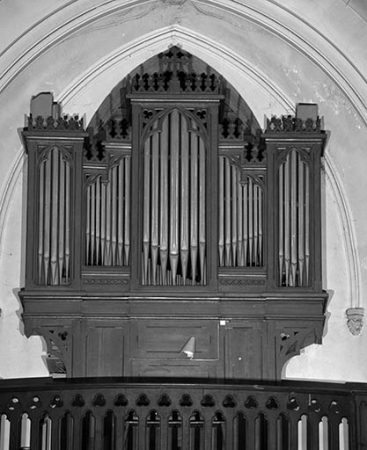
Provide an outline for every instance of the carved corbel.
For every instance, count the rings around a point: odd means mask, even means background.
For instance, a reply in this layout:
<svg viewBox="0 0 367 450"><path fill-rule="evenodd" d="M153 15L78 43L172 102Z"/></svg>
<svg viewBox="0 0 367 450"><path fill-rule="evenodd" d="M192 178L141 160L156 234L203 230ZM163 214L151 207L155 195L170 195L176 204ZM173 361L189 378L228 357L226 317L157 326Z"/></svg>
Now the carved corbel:
<svg viewBox="0 0 367 450"><path fill-rule="evenodd" d="M71 362L70 339L70 329L67 327L54 327L50 328L44 327L40 327L34 330L38 334L44 337L47 345L47 353L46 364L51 375L56 375L71 373Z"/></svg>
<svg viewBox="0 0 367 450"><path fill-rule="evenodd" d="M356 336L360 335L363 326L364 308L358 307L353 307L355 308L350 308L346 310L347 320L347 325L352 335Z"/></svg>
<svg viewBox="0 0 367 450"><path fill-rule="evenodd" d="M280 379L282 370L286 362L294 356L300 355L302 349L314 343L321 344L322 340L323 321L320 321L310 326L288 327L277 328L277 352L276 356L277 360L276 367L277 365L277 372L276 376Z"/></svg>

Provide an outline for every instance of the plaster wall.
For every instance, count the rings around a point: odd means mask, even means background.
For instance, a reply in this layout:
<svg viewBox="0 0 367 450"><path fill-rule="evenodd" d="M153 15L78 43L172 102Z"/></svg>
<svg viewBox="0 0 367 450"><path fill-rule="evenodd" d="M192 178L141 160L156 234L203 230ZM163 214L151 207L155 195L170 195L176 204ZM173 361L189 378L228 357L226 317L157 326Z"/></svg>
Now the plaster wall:
<svg viewBox="0 0 367 450"><path fill-rule="evenodd" d="M292 113L296 102L318 102L320 115L324 117L325 127L330 133L325 155L324 196L324 286L330 294L323 344L311 346L290 361L284 370L284 377L331 380L367 381L367 362L362 357L367 341L366 332L354 337L348 330L345 313L348 307L364 306L364 294L367 288L367 241L366 230L367 179L365 175L367 132L367 84L363 74L367 73L367 57L366 52L367 26L361 14L343 1L324 0L321 5L316 1L269 1L251 0L239 2L174 0L168 1L106 1L88 0L50 2L38 0L30 5L20 1L3 0L0 5L0 86L0 306L2 313L0 320L0 377L7 378L48 375L43 360L46 348L39 337L26 338L23 333L17 290L23 285L23 258L25 231L25 173L26 162L20 137L31 96L43 91L52 91L66 113L80 113L89 121L100 104L113 87L129 72L147 59L171 45L180 45L212 66L234 86L250 106L261 125L266 116Z"/></svg>

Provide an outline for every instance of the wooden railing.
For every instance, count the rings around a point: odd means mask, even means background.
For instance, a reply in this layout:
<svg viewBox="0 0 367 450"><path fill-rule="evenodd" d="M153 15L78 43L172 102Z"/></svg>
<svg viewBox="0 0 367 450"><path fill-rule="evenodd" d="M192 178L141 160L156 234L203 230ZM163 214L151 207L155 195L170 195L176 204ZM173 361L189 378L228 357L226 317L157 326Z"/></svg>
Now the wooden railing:
<svg viewBox="0 0 367 450"><path fill-rule="evenodd" d="M233 450L347 450L362 449L367 446L367 385L288 382L253 385L242 383L185 382L181 383L159 382L123 382L115 379L101 380L92 379L80 380L24 379L20 380L2 380L0 384L0 450L16 449L47 450L118 450Z"/></svg>

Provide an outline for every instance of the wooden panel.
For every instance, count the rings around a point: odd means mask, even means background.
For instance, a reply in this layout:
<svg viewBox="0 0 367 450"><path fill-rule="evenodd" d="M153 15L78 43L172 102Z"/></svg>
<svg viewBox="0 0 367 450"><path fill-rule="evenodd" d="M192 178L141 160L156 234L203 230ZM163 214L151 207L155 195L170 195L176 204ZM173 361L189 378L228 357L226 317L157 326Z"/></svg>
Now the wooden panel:
<svg viewBox="0 0 367 450"><path fill-rule="evenodd" d="M133 358L152 359L175 359L185 357L180 352L188 340L193 336L196 340L196 347L195 358L198 359L218 358L218 325L217 321L169 320L143 320L133 324L132 331L132 351L131 355Z"/></svg>
<svg viewBox="0 0 367 450"><path fill-rule="evenodd" d="M260 323L248 323L247 327L245 322L227 325L225 336L225 358L226 362L225 373L226 378L251 379L262 379L262 362L263 340L265 337Z"/></svg>
<svg viewBox="0 0 367 450"><path fill-rule="evenodd" d="M186 358L180 361L176 361L167 359L153 360L132 360L132 376L155 377L174 377L205 378L213 378L217 376L217 361L197 361L193 360L191 361L185 357Z"/></svg>
<svg viewBox="0 0 367 450"><path fill-rule="evenodd" d="M124 356L124 333L122 328L95 326L89 326L86 336L86 376L122 376L124 368L123 360Z"/></svg>
<svg viewBox="0 0 367 450"><path fill-rule="evenodd" d="M144 320L132 324L131 349L131 364L133 376L188 377L216 377L222 364L219 360L219 350L218 321L198 320L169 320ZM194 356L191 360L181 351L191 336L195 338L196 347Z"/></svg>

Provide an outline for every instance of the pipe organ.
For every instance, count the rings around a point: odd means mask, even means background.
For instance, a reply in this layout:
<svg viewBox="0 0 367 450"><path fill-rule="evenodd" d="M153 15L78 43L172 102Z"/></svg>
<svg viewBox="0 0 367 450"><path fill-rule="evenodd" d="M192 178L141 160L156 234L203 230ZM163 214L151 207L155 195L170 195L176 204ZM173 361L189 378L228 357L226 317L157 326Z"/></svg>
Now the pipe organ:
<svg viewBox="0 0 367 450"><path fill-rule="evenodd" d="M25 288L20 292L27 334L42 333L48 342L50 353L61 360L69 376L150 375L189 376L195 370L197 376L231 378L280 378L283 363L304 346L321 340L327 294L322 290L321 267L321 163L325 138L316 113L313 118L303 117L299 109L295 117L271 117L262 133L257 133L248 124L249 117L232 109L229 92L235 92L211 67L196 73L203 64L175 46L152 63L153 71L137 70L126 80L121 108L97 123L99 129L85 128L82 119L59 115L50 94L41 94L33 99L32 111L41 114L30 116L23 135L28 156L27 245ZM199 359L183 366L179 351L191 337L195 337Z"/></svg>

